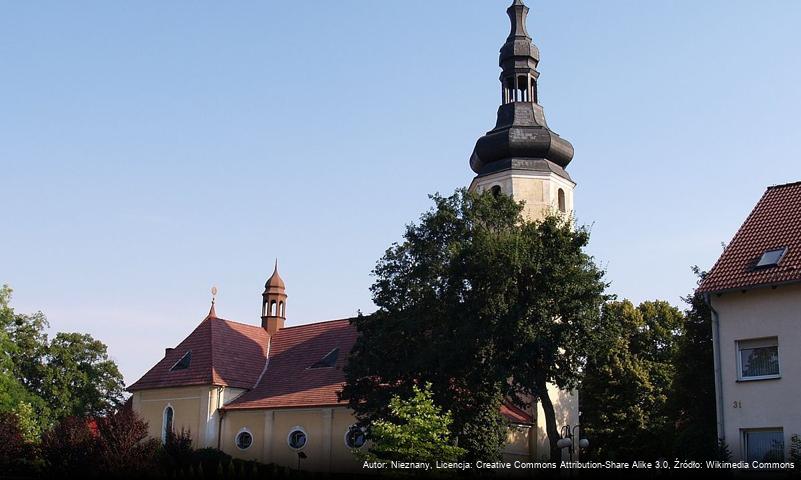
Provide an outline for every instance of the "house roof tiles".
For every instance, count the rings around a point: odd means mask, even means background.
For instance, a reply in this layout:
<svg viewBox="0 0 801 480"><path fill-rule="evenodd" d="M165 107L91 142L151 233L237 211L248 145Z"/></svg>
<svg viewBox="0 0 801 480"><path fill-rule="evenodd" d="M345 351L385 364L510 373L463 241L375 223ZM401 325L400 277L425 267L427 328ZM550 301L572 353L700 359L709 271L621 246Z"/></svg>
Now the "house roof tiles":
<svg viewBox="0 0 801 480"><path fill-rule="evenodd" d="M769 187L701 284L698 291L702 293L714 293L765 286L770 286L801 281L801 182ZM777 265L760 268L755 265L766 251L787 247L787 252Z"/></svg>

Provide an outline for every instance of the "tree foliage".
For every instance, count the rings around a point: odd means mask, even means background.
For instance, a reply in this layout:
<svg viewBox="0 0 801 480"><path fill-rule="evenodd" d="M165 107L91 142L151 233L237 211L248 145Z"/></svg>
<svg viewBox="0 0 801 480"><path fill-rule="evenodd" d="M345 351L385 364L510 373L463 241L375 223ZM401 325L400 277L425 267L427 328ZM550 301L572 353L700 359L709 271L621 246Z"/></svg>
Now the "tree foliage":
<svg viewBox="0 0 801 480"><path fill-rule="evenodd" d="M416 386L412 387L413 395L407 399L402 399L398 396L392 397L389 407L391 418L386 420L377 420L371 426L369 434L371 445L366 452L359 451L358 454L365 460L389 460L430 462L441 461L456 461L465 454L465 450L452 444L449 427L453 420L450 412L443 412L434 402L430 384L421 389Z"/></svg>
<svg viewBox="0 0 801 480"><path fill-rule="evenodd" d="M467 459L499 459L505 438L505 424L499 413L501 402L508 398L525 407L533 396L542 401L554 454L559 454L554 442L560 437L546 385L550 383L569 389L577 385L588 345L587 334L604 300L603 273L583 251L590 237L587 231L556 215L535 223L522 218L522 205L505 195L475 194L461 190L449 197L433 196L435 208L422 216L419 223L407 226L404 242L391 246L374 269L376 280L371 289L378 311L370 316L359 316L355 322L360 334L347 368L348 382L343 393L361 419L367 423L388 417L387 405L393 396L408 397L419 382L430 382L435 401L453 413L452 432L468 450Z"/></svg>
<svg viewBox="0 0 801 480"><path fill-rule="evenodd" d="M91 417L113 412L120 405L124 386L122 376L115 363L108 358L106 346L89 335L76 333L58 333L51 341L47 335L48 321L41 311L31 315L16 313L10 305L12 290L5 284L0 289L0 402L0 412L17 412L27 435L36 435L61 419L71 416Z"/></svg>
<svg viewBox="0 0 801 480"><path fill-rule="evenodd" d="M91 427L91 419L76 417L64 417L54 427L43 434L41 445L42 454L50 469L55 472L66 472L77 477L83 477L90 476L96 461L97 448L96 433Z"/></svg>
<svg viewBox="0 0 801 480"><path fill-rule="evenodd" d="M122 376L114 362L108 359L107 348L104 344L87 334L73 333L58 333L48 346L41 377L41 394L50 400L50 407L56 418L68 416L83 416L88 417L99 416L113 412L122 402L123 383Z"/></svg>
<svg viewBox="0 0 801 480"><path fill-rule="evenodd" d="M652 459L668 456L701 460L719 458L715 426L715 404L710 311L701 295L693 293L684 298L688 308L683 312L663 301L645 302L636 307L629 301L611 302L604 306L601 318L594 333L596 346L590 356L581 390L582 416L581 423L591 440L591 454L597 458L619 460ZM695 269L700 278L704 274Z"/></svg>
<svg viewBox="0 0 801 480"><path fill-rule="evenodd" d="M679 342L676 364L676 376L675 387L671 396L675 404L677 434L674 443L675 454L683 458L708 459L716 449L718 442L716 424L716 404L712 339L711 310L701 294L694 292L683 298L687 306L685 312L684 334ZM700 282L706 274L696 267L692 268Z"/></svg>
<svg viewBox="0 0 801 480"><path fill-rule="evenodd" d="M0 412L0 474L4 471L11 471L16 468L19 461L29 458L32 452L25 440L23 432L19 424L17 415L12 413L6 413Z"/></svg>
<svg viewBox="0 0 801 480"><path fill-rule="evenodd" d="M156 453L160 447L159 441L148 437L148 425L130 408L122 408L117 411L97 419L97 437L103 440L97 443L98 463L99 470L107 475L117 477L123 475L134 476L138 473L149 473L156 467Z"/></svg>
<svg viewBox="0 0 801 480"><path fill-rule="evenodd" d="M644 302L636 308L630 301L608 302L604 307L595 335L598 345L589 357L584 381L581 389L582 415L581 423L585 432L592 440L592 451L597 457L625 460L655 458L669 451L673 430L670 397L675 377L674 361L682 322L681 312L665 302Z"/></svg>

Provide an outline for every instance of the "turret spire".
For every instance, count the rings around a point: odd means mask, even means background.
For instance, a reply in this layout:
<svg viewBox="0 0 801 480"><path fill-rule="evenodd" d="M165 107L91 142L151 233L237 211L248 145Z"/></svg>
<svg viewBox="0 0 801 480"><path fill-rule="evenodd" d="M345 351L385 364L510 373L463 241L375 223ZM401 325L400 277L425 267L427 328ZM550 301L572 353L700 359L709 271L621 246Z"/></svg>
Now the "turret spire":
<svg viewBox="0 0 801 480"><path fill-rule="evenodd" d="M271 335L284 327L286 316L286 301L287 297L285 284L278 272L278 262L276 258L273 274L269 278L265 284L265 289L262 295L263 299L262 304L262 327L266 329Z"/></svg>

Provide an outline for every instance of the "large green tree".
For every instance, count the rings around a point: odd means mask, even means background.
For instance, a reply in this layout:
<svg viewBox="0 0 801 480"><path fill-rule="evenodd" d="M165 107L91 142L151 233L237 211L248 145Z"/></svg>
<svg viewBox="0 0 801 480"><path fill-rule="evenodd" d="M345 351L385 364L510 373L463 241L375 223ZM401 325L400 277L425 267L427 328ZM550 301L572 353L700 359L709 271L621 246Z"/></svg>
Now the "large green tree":
<svg viewBox="0 0 801 480"><path fill-rule="evenodd" d="M598 458L623 460L654 459L669 453L674 432L672 405L670 398L676 374L674 363L684 318L679 310L662 301L645 302L636 307L628 300L607 303L603 308L601 318L593 334L596 345L589 356L580 394L582 416L581 421L585 433L591 438L592 452Z"/></svg>
<svg viewBox="0 0 801 480"><path fill-rule="evenodd" d="M715 400L710 311L702 295L693 293L683 298L688 307L682 312L663 301L645 302L636 307L627 301L606 304L595 332L597 345L589 359L580 397L582 404L582 425L586 434L591 437L592 454L598 458L620 460L654 458L669 456L700 460L719 458L715 426ZM695 267L696 274L702 279L704 274Z"/></svg>
<svg viewBox="0 0 801 480"><path fill-rule="evenodd" d="M679 342L676 363L676 376L672 398L675 410L677 434L674 441L674 453L681 458L708 459L715 458L717 453L716 413L712 337L711 311L702 294L694 292L682 298L687 306L685 310L684 334ZM700 282L706 274L697 267L692 267Z"/></svg>
<svg viewBox="0 0 801 480"><path fill-rule="evenodd" d="M50 407L58 419L67 416L97 416L110 413L121 404L124 385L122 376L114 362L108 358L106 345L87 334L73 333L58 333L48 346L45 364L42 369L41 384L41 393L50 399Z"/></svg>
<svg viewBox="0 0 801 480"><path fill-rule="evenodd" d="M0 411L15 412L23 421L33 416L38 420L39 426L31 426L28 430L35 431L47 427L55 421L68 416L95 416L108 413L121 403L124 386L122 376L115 363L108 358L106 345L87 334L69 333L59 333L50 341L45 331L49 326L45 316L40 312L30 315L18 313L10 306L12 289L5 285L0 290L0 347Z"/></svg>
<svg viewBox="0 0 801 480"><path fill-rule="evenodd" d="M549 217L540 222L528 222L522 215L522 205L505 195L475 194L461 190L450 197L432 196L436 207L422 216L419 223L408 226L402 243L391 246L376 267L372 292L378 311L369 316L360 316L355 322L360 334L346 370L348 381L343 394L362 421L369 422L388 417L387 407L393 396L409 397L414 385L430 381L435 401L453 413L452 431L470 459L499 459L505 438L505 424L499 413L501 402L508 398L524 406L534 396L543 403L553 455L560 454L554 444L559 438L554 409L545 384L551 383L567 389L576 386L589 343L586 335L604 300L603 273L583 251L589 237L587 231L560 217Z"/></svg>

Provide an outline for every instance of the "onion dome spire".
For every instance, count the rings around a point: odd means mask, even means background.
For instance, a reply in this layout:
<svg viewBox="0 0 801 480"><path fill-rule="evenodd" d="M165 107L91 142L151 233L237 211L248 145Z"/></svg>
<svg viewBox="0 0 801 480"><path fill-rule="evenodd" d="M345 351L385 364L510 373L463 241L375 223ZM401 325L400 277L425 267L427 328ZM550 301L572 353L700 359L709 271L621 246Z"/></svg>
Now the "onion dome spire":
<svg viewBox="0 0 801 480"><path fill-rule="evenodd" d="M538 103L537 81L540 73L536 70L540 60L538 48L533 43L526 29L526 20L529 9L521 0L515 0L507 10L511 22L511 31L500 51L499 64L502 70L500 78L502 86L502 105L498 108L496 127L478 140L470 160L471 167L477 174L482 175L505 169L541 170L547 169L569 178L564 169L572 160L574 152L572 145L548 128L543 109Z"/></svg>

